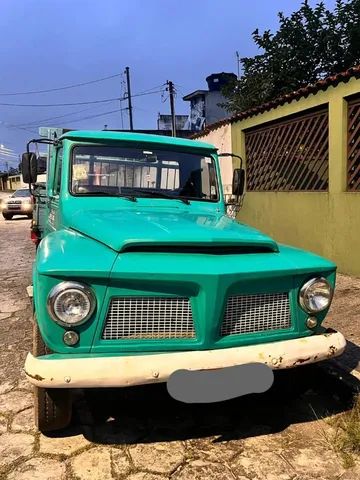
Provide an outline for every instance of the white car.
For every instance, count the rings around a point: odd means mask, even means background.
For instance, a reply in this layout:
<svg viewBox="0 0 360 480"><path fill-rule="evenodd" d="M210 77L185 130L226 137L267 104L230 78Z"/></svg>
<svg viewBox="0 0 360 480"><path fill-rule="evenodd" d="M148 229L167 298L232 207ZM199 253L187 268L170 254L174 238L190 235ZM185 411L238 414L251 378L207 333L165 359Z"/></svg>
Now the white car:
<svg viewBox="0 0 360 480"><path fill-rule="evenodd" d="M7 220L11 220L14 215L25 215L29 218L32 218L33 212L33 201L29 189L25 188L15 191L11 196L4 200L1 205L2 213L3 217Z"/></svg>

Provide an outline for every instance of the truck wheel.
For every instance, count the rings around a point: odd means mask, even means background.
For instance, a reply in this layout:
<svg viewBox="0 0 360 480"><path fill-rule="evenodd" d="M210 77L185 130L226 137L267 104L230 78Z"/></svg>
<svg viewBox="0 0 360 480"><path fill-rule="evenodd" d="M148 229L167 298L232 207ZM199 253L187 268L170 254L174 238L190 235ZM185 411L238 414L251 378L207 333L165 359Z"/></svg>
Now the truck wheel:
<svg viewBox="0 0 360 480"><path fill-rule="evenodd" d="M49 432L62 429L68 426L70 422L72 410L71 391L67 389L53 389L34 387L34 403L35 423L38 429L42 432ZM45 344L41 336L35 317L34 316L33 339L33 355L36 357L51 353Z"/></svg>
<svg viewBox="0 0 360 480"><path fill-rule="evenodd" d="M3 213L3 216L5 220L11 220L13 216L14 215L10 214Z"/></svg>

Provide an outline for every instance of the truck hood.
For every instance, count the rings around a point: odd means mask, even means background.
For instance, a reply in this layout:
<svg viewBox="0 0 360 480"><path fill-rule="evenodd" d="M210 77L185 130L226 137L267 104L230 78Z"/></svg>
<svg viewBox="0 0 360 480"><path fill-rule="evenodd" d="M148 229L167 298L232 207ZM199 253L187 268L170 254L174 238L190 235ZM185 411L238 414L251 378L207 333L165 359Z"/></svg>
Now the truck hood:
<svg viewBox="0 0 360 480"><path fill-rule="evenodd" d="M115 211L102 210L79 211L72 215L69 227L106 245L117 252L137 251L167 251L176 248L189 248L212 249L218 247L225 247L236 251L259 252L265 251L278 252L278 244L269 237L254 229L229 218L225 214L183 212L179 211L175 212L153 210L149 211L133 209L120 209Z"/></svg>

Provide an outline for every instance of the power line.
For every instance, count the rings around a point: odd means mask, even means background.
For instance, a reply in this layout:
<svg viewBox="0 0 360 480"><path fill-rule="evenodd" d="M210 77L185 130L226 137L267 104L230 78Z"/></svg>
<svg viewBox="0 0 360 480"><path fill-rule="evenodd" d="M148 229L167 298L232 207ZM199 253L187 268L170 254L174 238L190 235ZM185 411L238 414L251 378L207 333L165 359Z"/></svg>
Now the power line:
<svg viewBox="0 0 360 480"><path fill-rule="evenodd" d="M0 152L2 151L6 151L7 153L11 153L13 150L4 146L3 144L0 144Z"/></svg>
<svg viewBox="0 0 360 480"><path fill-rule="evenodd" d="M120 76L122 74L118 73L120 74L116 74L98 79L93 80L76 84L59 87L50 89L23 92L7 93L0 93L0 96L12 96L21 95L38 94L51 92L65 90L96 83L100 82Z"/></svg>
<svg viewBox="0 0 360 480"><path fill-rule="evenodd" d="M80 105L95 104L106 103L114 101L119 101L120 97L113 98L99 100L89 101L69 103L47 104L20 104L4 103L0 103L1 106L22 107L33 107L31 108L40 107L54 107L73 106ZM136 97L158 93L162 92L161 91L145 92L133 95L131 97ZM127 97L120 99L124 101Z"/></svg>
<svg viewBox="0 0 360 480"><path fill-rule="evenodd" d="M17 154L13 153L9 154L5 152L1 151L0 152L0 156L10 158L8 159L17 157Z"/></svg>
<svg viewBox="0 0 360 480"><path fill-rule="evenodd" d="M71 116L91 110L92 110L100 107L98 106L95 106L91 107L75 111L76 112L69 112L65 114L58 116L48 117L44 119L36 120L33 121L28 123L20 124L13 125L13 126L20 127L28 127L41 125L49 121L60 119L70 116Z"/></svg>
<svg viewBox="0 0 360 480"><path fill-rule="evenodd" d="M94 104L111 102L112 101L118 101L119 99L118 97L116 98L105 99L99 100L80 102L69 103L47 104L18 104L4 103L0 103L0 105L4 106L23 107L53 107L81 105Z"/></svg>
<svg viewBox="0 0 360 480"><path fill-rule="evenodd" d="M36 135L38 134L38 132L34 130L24 127L19 127L15 125L8 124L5 122L1 122L5 127L6 128L15 129L29 132Z"/></svg>
<svg viewBox="0 0 360 480"><path fill-rule="evenodd" d="M158 93L159 89L160 89L166 85L166 83L164 83L162 84L149 89L143 91L135 95L131 95L134 96L140 96L144 94L151 93ZM151 92L154 90L156 90L155 92Z"/></svg>
<svg viewBox="0 0 360 480"><path fill-rule="evenodd" d="M132 99L134 97L138 97L142 96L149 95L157 93L162 93L162 90L155 90L157 91L145 92L134 94L131 95Z"/></svg>
<svg viewBox="0 0 360 480"><path fill-rule="evenodd" d="M116 109L116 110L109 111L98 114L93 115L85 117L79 118L80 119L69 120L69 122L73 122L71 123L82 121L99 117L112 114L115 113L119 113L120 109ZM123 110L127 110L125 107Z"/></svg>
<svg viewBox="0 0 360 480"><path fill-rule="evenodd" d="M104 112L101 113L76 119L68 120L73 123L86 120L103 116L108 115L115 113L119 113L119 109L118 109L110 111ZM39 132L15 125L6 124L3 122L5 126L9 128L14 128L29 131L29 132L37 134ZM33 125L34 127L39 126L42 124L40 123L36 125ZM125 108L122 110L126 110Z"/></svg>
<svg viewBox="0 0 360 480"><path fill-rule="evenodd" d="M186 96L185 95L182 89L184 87L180 86L182 85L174 84L176 89L180 92L182 96Z"/></svg>

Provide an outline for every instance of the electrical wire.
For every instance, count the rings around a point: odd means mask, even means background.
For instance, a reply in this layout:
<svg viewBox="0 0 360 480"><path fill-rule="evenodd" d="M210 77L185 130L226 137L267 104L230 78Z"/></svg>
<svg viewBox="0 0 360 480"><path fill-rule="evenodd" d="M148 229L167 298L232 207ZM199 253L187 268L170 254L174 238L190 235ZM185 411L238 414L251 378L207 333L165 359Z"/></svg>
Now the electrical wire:
<svg viewBox="0 0 360 480"><path fill-rule="evenodd" d="M174 85L182 96L186 96L185 95L182 89L183 87L179 85L176 84Z"/></svg>
<svg viewBox="0 0 360 480"><path fill-rule="evenodd" d="M3 151L9 153L13 151L13 150L6 147L1 144L0 148L0 152Z"/></svg>
<svg viewBox="0 0 360 480"><path fill-rule="evenodd" d="M163 90L156 90L158 91L145 92L134 94L131 95L131 98L143 96L159 93L163 92L161 91ZM122 100L126 100L127 98L128 97L124 97L123 99L122 97Z"/></svg>
<svg viewBox="0 0 360 480"><path fill-rule="evenodd" d="M31 108L40 107L59 107L66 106L81 105L94 104L105 103L113 101L119 101L119 100L118 96L117 98L104 99L100 100L89 101L79 102L69 103L47 104L18 104L4 103L0 103L0 105L4 106L23 107L33 107Z"/></svg>
<svg viewBox="0 0 360 480"><path fill-rule="evenodd" d="M65 114L58 116L49 117L44 119L36 120L33 121L28 123L14 125L14 126L19 127L30 127L35 126L42 125L49 121L61 119L66 117L71 116L78 114L98 108L100 107L98 106L95 106L91 107L75 111L76 112L69 112Z"/></svg>
<svg viewBox="0 0 360 480"><path fill-rule="evenodd" d="M145 94L149 92L150 93L152 93L153 89L158 91L154 92L153 93L158 93L159 88L160 89L166 85L166 83L164 83L162 84L149 89L143 91L136 95L139 96L143 94Z"/></svg>
<svg viewBox="0 0 360 480"><path fill-rule="evenodd" d="M38 94L51 92L58 91L75 88L83 86L100 82L121 76L122 74L118 73L120 74L116 74L98 79L93 80L76 84L59 87L50 89L23 92L5 93L0 93L0 96L12 96L21 95Z"/></svg>
<svg viewBox="0 0 360 480"><path fill-rule="evenodd" d="M102 112L102 113L84 117L76 119L69 120L70 123L73 123L86 120L103 116L108 115L115 113L119 113L121 109L111 110L113 111ZM34 130L28 129L24 127L20 127L15 125L6 124L3 122L5 126L5 127L19 129L28 131L32 133L38 134L39 133ZM34 127L39 126L42 124L40 122L38 125L34 125ZM122 109L125 110L127 109ZM68 122L63 122L66 123Z"/></svg>
<svg viewBox="0 0 360 480"><path fill-rule="evenodd" d="M10 158L8 159L17 157L17 154L13 153L12 154L8 154L4 152L1 152L0 150L0 156Z"/></svg>
<svg viewBox="0 0 360 480"><path fill-rule="evenodd" d="M38 134L38 132L34 130L24 127L18 127L14 125L5 125L7 124L3 125L7 128L20 130L32 133L33 134Z"/></svg>
<svg viewBox="0 0 360 480"><path fill-rule="evenodd" d="M69 122L73 123L86 120L108 115L116 113L120 113L120 109L110 111L101 113L89 116L80 118L79 119L69 120ZM126 108L122 110L127 110Z"/></svg>
<svg viewBox="0 0 360 480"><path fill-rule="evenodd" d="M11 129L15 129L25 131L27 131L34 134L35 132L35 134L39 133L35 131L24 127L11 124L8 123L3 121L0 121L0 125L4 126L6 128Z"/></svg>
<svg viewBox="0 0 360 480"><path fill-rule="evenodd" d="M47 104L19 104L5 103L1 102L0 104L1 106L22 107L29 107L33 108L40 107L58 107L69 106L82 105L93 104L108 103L114 101L126 100L126 98L115 97L115 98L104 99L100 100L89 101L69 103ZM132 95L132 98L141 96L154 94L162 91L158 90L160 91L146 92L140 93Z"/></svg>

